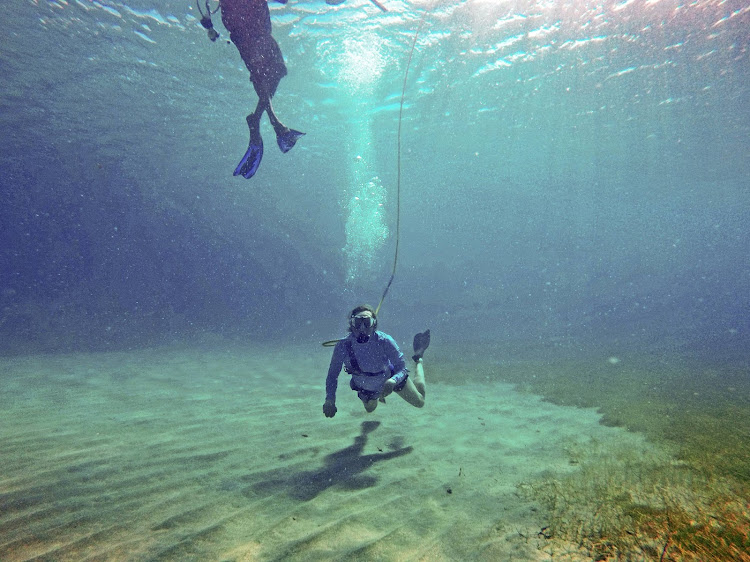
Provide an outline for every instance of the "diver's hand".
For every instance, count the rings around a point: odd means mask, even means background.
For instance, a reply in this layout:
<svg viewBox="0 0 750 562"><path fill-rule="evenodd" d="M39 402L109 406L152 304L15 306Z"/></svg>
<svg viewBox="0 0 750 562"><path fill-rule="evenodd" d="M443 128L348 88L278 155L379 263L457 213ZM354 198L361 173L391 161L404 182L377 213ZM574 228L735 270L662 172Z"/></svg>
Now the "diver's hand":
<svg viewBox="0 0 750 562"><path fill-rule="evenodd" d="M334 417L337 411L335 404L335 402L330 400L326 400L323 406L323 411L326 417L330 418Z"/></svg>
<svg viewBox="0 0 750 562"><path fill-rule="evenodd" d="M390 378L385 381L380 397L380 399L385 398L392 393L394 388L398 383L392 378Z"/></svg>

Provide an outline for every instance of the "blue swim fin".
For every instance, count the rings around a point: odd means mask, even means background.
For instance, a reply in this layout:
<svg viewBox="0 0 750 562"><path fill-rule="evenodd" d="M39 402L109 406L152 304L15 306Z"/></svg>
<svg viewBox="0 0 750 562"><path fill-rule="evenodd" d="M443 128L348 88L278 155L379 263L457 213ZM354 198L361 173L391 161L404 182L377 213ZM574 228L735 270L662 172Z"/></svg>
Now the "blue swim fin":
<svg viewBox="0 0 750 562"><path fill-rule="evenodd" d="M251 135L251 140L247 150L234 172L233 176L241 175L247 179L251 178L257 171L262 159L263 153L263 142L259 134L255 139Z"/></svg>
<svg viewBox="0 0 750 562"><path fill-rule="evenodd" d="M301 132L293 129L287 129L280 134L277 134L277 142L280 149L282 153L286 153L293 148L299 138L306 134Z"/></svg>

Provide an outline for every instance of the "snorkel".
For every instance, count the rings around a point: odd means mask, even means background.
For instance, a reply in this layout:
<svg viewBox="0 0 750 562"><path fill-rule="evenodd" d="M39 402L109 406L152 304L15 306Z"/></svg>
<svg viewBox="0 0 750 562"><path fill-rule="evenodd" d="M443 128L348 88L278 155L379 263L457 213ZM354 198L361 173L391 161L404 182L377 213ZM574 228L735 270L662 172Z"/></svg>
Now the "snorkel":
<svg viewBox="0 0 750 562"><path fill-rule="evenodd" d="M382 11L384 12L388 12L387 8L380 2L377 0L370 0L374 5ZM342 4L346 0L326 0L327 5L338 5Z"/></svg>
<svg viewBox="0 0 750 562"><path fill-rule="evenodd" d="M373 4L381 10L381 11L386 12L388 11L386 7L377 0L370 0Z"/></svg>

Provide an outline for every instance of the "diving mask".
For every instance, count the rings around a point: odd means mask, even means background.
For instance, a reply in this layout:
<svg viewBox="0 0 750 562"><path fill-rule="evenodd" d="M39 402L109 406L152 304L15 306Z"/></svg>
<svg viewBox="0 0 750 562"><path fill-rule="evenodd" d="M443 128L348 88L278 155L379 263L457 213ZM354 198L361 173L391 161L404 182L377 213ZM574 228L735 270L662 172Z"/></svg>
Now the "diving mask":
<svg viewBox="0 0 750 562"><path fill-rule="evenodd" d="M374 327L375 323L375 318L369 315L358 314L350 318L350 326L353 331L362 332L367 332Z"/></svg>

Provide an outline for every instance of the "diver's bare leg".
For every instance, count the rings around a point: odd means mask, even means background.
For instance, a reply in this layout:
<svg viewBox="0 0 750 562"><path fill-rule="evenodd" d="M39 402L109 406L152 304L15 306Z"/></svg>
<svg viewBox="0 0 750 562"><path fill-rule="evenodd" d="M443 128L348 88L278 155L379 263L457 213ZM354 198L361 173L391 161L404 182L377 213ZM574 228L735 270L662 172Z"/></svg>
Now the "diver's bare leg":
<svg viewBox="0 0 750 562"><path fill-rule="evenodd" d="M422 364L423 360L419 359L416 363L416 367L414 375L407 378L406 385L399 391L395 391L398 395L410 404L419 408L423 407L425 403L425 396L426 386L423 366Z"/></svg>
<svg viewBox="0 0 750 562"><path fill-rule="evenodd" d="M266 111L270 122L275 130L279 127L284 127L282 123L279 120L275 113L274 109L273 109L271 100L270 99L266 107Z"/></svg>
<svg viewBox="0 0 750 562"><path fill-rule="evenodd" d="M399 396L412 405L419 408L423 407L425 403L424 396L417 389L410 376L403 388L399 391L395 391Z"/></svg>
<svg viewBox="0 0 750 562"><path fill-rule="evenodd" d="M270 98L265 109L269 118L270 122L277 134L283 133L289 130L286 126L281 123L274 111Z"/></svg>
<svg viewBox="0 0 750 562"><path fill-rule="evenodd" d="M423 364L423 359L420 358L416 363L416 365L413 382L417 390L422 396L423 400L426 396L426 385Z"/></svg>
<svg viewBox="0 0 750 562"><path fill-rule="evenodd" d="M304 133L288 128L278 119L272 106L271 101L269 97L265 110L274 129L277 139L277 143L281 151L285 153L289 151L295 144L300 137L304 135Z"/></svg>
<svg viewBox="0 0 750 562"><path fill-rule="evenodd" d="M247 115L246 119L251 135L251 139L254 134L259 134L259 127L260 119L264 111L267 111L270 106L270 99L259 98L255 109L253 113Z"/></svg>

